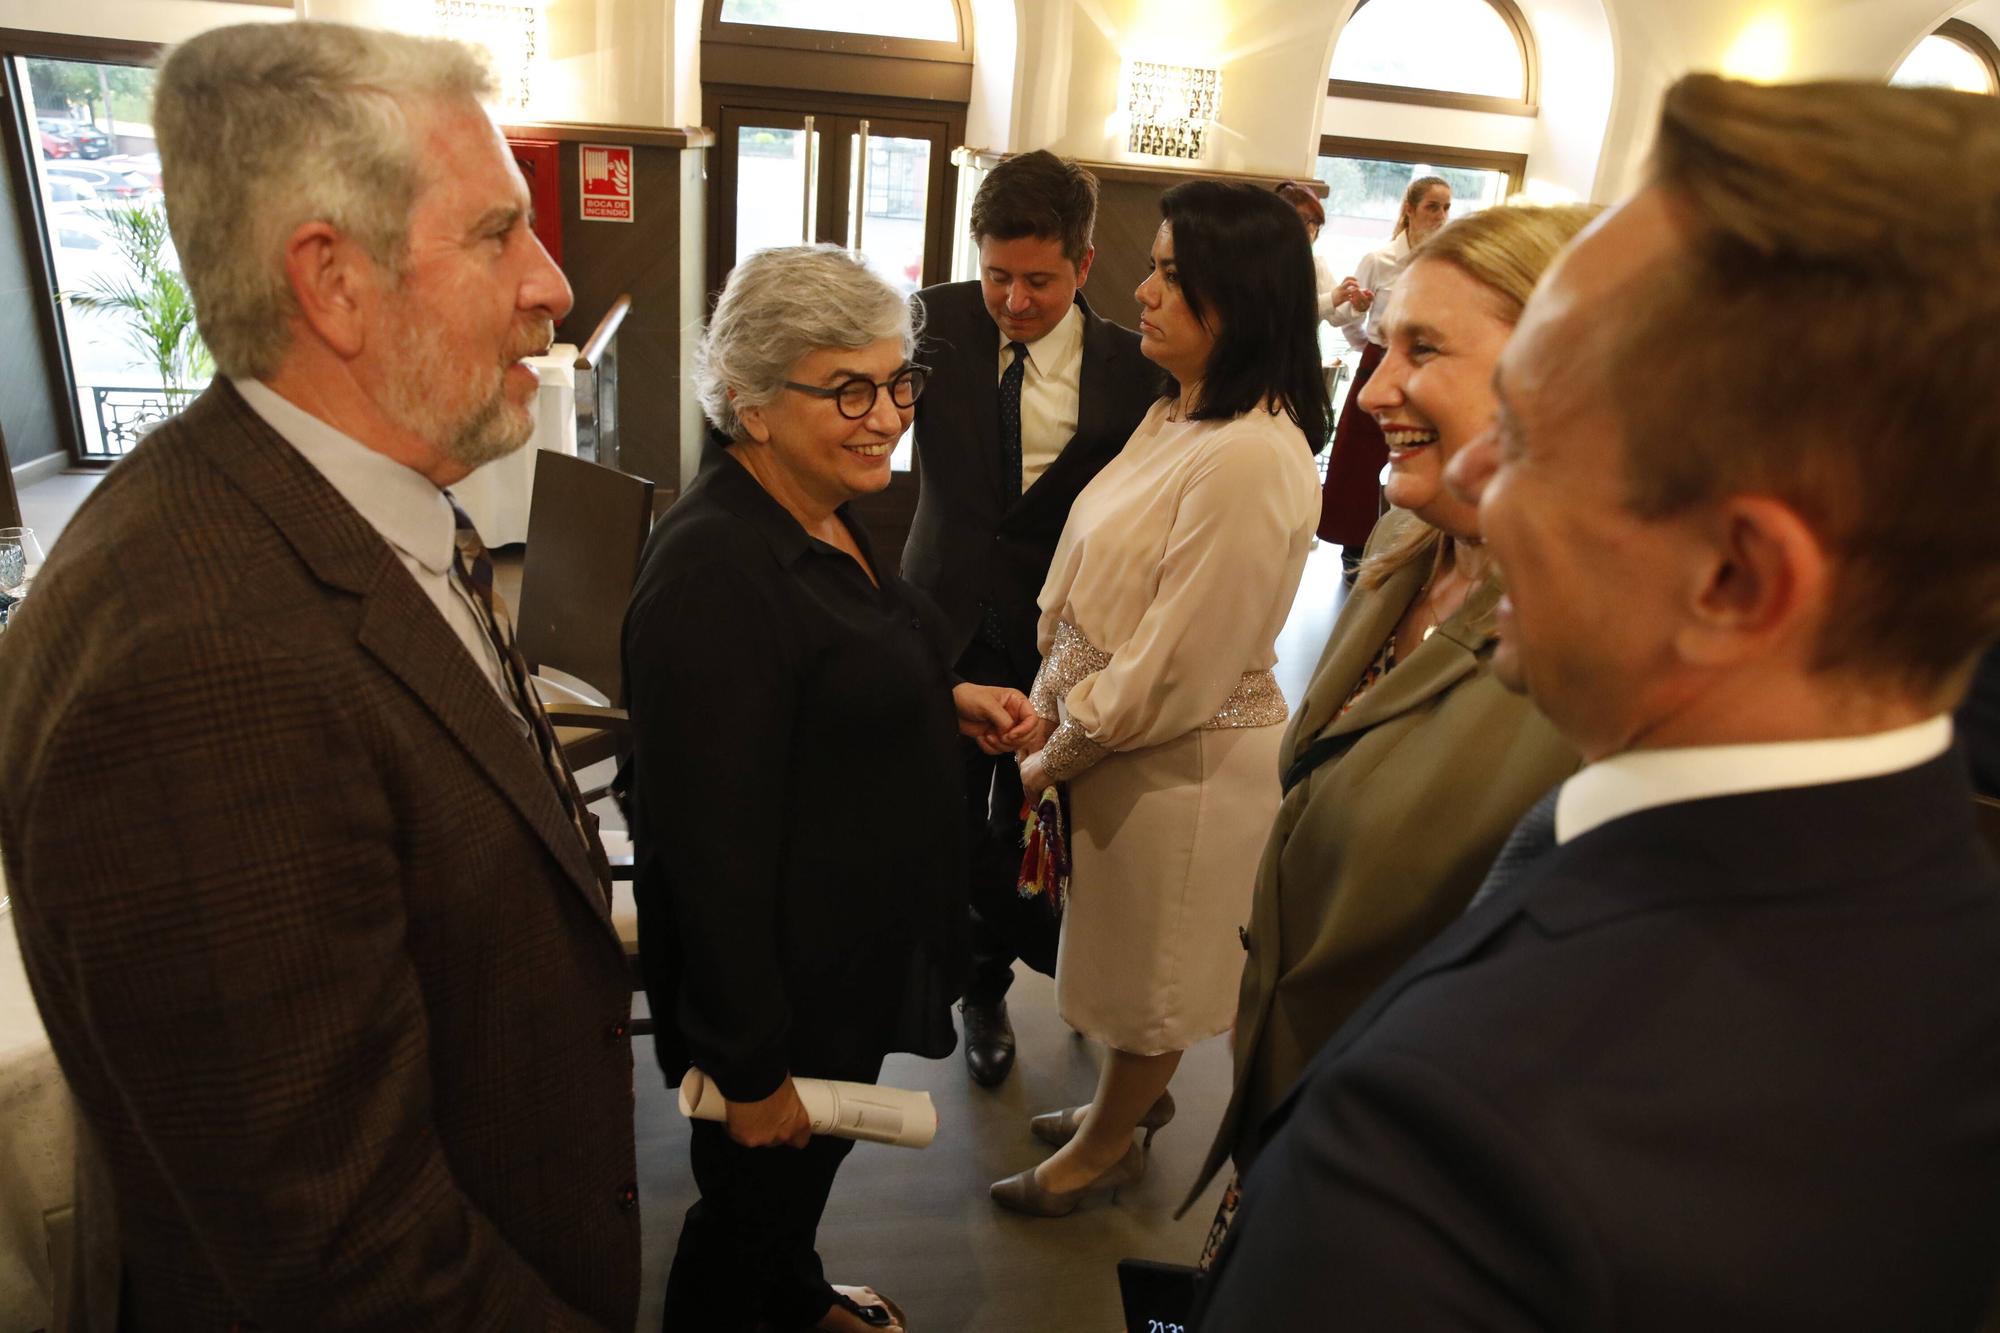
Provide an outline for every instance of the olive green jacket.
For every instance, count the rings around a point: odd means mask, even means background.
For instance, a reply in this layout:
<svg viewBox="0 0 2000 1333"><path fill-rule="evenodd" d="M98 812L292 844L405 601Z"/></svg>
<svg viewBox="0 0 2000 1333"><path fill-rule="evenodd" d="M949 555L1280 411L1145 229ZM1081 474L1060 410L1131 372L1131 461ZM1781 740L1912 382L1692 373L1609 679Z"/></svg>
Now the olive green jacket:
<svg viewBox="0 0 2000 1333"><path fill-rule="evenodd" d="M1503 689L1490 670L1499 587L1492 577L1470 592L1461 609L1342 714L1341 707L1423 586L1430 564L1420 559L1374 590L1356 588L1347 599L1280 750L1281 774L1321 737L1347 737L1352 744L1286 793L1259 866L1234 1036L1234 1085L1231 1099L1189 1204L1230 1156L1246 1172L1257 1146L1256 1131L1320 1047L1378 985L1462 912L1515 823L1546 791L1578 769L1579 757L1528 699ZM1371 535L1370 552L1390 544L1419 519L1393 510Z"/></svg>

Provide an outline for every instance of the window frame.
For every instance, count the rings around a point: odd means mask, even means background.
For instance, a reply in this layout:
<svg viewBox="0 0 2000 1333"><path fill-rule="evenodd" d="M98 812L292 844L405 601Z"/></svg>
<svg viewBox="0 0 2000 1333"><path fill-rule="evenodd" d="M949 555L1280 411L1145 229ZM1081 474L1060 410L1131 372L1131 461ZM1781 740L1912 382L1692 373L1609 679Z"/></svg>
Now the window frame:
<svg viewBox="0 0 2000 1333"><path fill-rule="evenodd" d="M46 59L131 65L156 65L167 48L159 43L0 27L0 62L6 67L0 78L0 99L14 104L0 120L0 145L7 159L4 165L19 186L18 213L23 236L38 246L39 285L32 297L57 382L48 386L57 409L58 435L67 453L69 467L92 470L110 469L117 459L85 454L87 435L78 395L76 373L56 294L56 260L53 251L54 228L42 205L36 169L38 146L31 133L23 130L28 102L14 59Z"/></svg>
<svg viewBox="0 0 2000 1333"><path fill-rule="evenodd" d="M701 55L703 84L800 88L822 92L968 102L971 90L974 35L970 0L937 0L954 6L958 37L954 42L728 22L720 18L724 0L703 0Z"/></svg>
<svg viewBox="0 0 2000 1333"><path fill-rule="evenodd" d="M2000 45L1983 30L1968 22L1955 18L1946 20L1925 37L1947 40L1965 50L1984 66L1992 86L1988 96L2000 96ZM1891 71L1890 79L1894 78L1896 71Z"/></svg>
<svg viewBox="0 0 2000 1333"><path fill-rule="evenodd" d="M1539 57L1531 26L1514 0L1483 0L1502 18L1515 40L1522 65L1524 97L1518 99L1371 82L1328 78L1326 96L1532 117L1539 114ZM1359 0L1347 19L1349 23L1370 1ZM1335 39L1336 52L1340 38Z"/></svg>
<svg viewBox="0 0 2000 1333"><path fill-rule="evenodd" d="M1519 193L1525 184L1527 161L1526 154L1449 147L1440 145L1329 135L1322 135L1316 156L1354 158L1465 169L1503 172L1508 179L1508 199Z"/></svg>

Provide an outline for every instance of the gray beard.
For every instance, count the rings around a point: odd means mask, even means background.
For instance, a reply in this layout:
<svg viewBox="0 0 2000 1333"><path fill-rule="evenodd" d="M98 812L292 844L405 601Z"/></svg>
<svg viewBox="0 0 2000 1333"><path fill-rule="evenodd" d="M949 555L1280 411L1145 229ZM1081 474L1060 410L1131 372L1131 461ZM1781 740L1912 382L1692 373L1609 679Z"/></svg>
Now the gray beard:
<svg viewBox="0 0 2000 1333"><path fill-rule="evenodd" d="M438 441L439 447L447 458L471 470L516 452L526 444L532 434L533 419L521 420L510 412L502 391L488 399Z"/></svg>

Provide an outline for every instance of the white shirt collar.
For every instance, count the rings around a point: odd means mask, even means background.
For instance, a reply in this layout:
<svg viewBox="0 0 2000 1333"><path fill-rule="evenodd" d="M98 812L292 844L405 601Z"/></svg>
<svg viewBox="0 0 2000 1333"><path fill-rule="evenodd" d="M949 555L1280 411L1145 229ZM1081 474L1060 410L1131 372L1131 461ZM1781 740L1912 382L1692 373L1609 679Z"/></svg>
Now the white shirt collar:
<svg viewBox="0 0 2000 1333"><path fill-rule="evenodd" d="M231 384L255 413L302 455L383 538L437 576L446 573L455 553L455 520L446 494L421 474L354 439L287 400L259 380L232 377Z"/></svg>
<svg viewBox="0 0 2000 1333"><path fill-rule="evenodd" d="M1025 345L1028 360L1039 375L1046 378L1059 376L1070 361L1080 355L1083 331L1081 309L1073 302L1064 317L1042 337ZM1003 372L1011 360L1007 342L1003 341L1000 354L1001 368Z"/></svg>
<svg viewBox="0 0 2000 1333"><path fill-rule="evenodd" d="M1946 752L1952 741L1952 726L1946 714L1909 726L1862 737L1629 751L1587 766L1561 786L1556 808L1556 841L1561 845L1616 819L1648 809L1705 798L1861 780L1913 768Z"/></svg>

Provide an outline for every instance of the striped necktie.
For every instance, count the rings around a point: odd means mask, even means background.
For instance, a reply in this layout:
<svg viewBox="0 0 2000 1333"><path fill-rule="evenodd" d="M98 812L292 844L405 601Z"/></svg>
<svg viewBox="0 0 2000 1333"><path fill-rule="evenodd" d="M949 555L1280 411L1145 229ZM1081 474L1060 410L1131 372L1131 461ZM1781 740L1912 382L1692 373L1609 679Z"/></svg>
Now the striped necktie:
<svg viewBox="0 0 2000 1333"><path fill-rule="evenodd" d="M551 725L532 686L526 663L515 645L513 626L503 598L495 591L493 563L470 517L447 492L454 518L457 555L451 569L471 595L481 623L499 658L515 705L529 725L544 766L582 842L608 910L611 898L611 879L608 863L595 829L596 821L585 805Z"/></svg>

